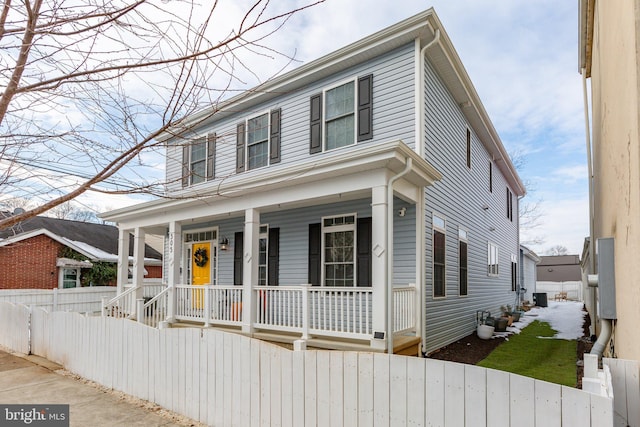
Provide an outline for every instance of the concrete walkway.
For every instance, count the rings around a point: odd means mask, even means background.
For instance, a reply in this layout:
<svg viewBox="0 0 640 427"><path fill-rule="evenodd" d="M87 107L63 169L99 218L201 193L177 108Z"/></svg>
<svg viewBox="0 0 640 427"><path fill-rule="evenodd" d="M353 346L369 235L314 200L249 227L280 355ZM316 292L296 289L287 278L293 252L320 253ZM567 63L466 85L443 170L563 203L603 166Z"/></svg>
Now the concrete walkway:
<svg viewBox="0 0 640 427"><path fill-rule="evenodd" d="M112 392L84 382L69 375L65 375L59 371L62 367L45 359L35 356L20 356L0 350L0 404L70 404L70 426L200 426L197 422L162 409L156 405L129 397L121 393Z"/></svg>

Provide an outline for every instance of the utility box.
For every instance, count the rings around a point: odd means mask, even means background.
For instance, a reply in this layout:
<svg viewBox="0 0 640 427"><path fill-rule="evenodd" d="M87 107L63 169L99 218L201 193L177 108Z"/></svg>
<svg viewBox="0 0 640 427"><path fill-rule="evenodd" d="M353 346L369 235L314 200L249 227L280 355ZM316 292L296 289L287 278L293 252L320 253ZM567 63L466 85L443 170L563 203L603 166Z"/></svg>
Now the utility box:
<svg viewBox="0 0 640 427"><path fill-rule="evenodd" d="M616 308L615 269L614 238L599 238L597 241L597 261L598 283L598 294L600 318L605 319L617 319Z"/></svg>

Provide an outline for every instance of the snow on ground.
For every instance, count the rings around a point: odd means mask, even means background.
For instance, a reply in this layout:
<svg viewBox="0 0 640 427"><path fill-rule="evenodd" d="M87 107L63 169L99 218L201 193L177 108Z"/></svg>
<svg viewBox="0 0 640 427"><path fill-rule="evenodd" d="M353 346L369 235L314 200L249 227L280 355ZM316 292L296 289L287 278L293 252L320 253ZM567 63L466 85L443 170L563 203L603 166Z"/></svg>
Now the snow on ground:
<svg viewBox="0 0 640 427"><path fill-rule="evenodd" d="M494 333L494 336L504 336L506 337L512 333L520 333L521 330L535 320L548 323L557 333L553 338L559 339L576 340L583 336L583 324L586 313L583 309L583 302L564 301L560 302L548 301L548 307L535 307L521 316L520 321L507 328L507 332L499 333Z"/></svg>

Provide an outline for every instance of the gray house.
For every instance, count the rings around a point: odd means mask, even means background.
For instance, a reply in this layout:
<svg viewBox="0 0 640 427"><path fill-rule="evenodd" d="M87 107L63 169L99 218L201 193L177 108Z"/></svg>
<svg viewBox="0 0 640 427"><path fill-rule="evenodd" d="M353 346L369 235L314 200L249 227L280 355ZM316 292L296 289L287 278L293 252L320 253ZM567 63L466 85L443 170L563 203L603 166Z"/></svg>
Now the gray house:
<svg viewBox="0 0 640 427"><path fill-rule="evenodd" d="M537 271L537 265L542 259L532 250L521 244L520 249L520 279L521 301L526 301L533 302L533 295L536 291Z"/></svg>
<svg viewBox="0 0 640 427"><path fill-rule="evenodd" d="M166 144L167 194L178 198L162 199L107 213L103 217L118 224L122 236L134 233L138 247L147 233L165 235L166 300L168 322L198 322L259 337L315 347L368 349L401 353L427 353L473 332L476 310L497 311L500 305L514 303L518 272L518 200L526 192L454 48L433 8L287 73L189 118L183 127L161 137ZM122 238L121 253L126 254L128 239Z"/></svg>

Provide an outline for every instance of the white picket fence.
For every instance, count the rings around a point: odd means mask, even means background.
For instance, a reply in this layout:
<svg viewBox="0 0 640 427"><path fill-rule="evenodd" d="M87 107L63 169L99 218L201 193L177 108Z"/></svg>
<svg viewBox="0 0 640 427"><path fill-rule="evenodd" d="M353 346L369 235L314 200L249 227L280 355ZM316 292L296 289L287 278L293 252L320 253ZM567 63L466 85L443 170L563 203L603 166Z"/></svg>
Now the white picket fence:
<svg viewBox="0 0 640 427"><path fill-rule="evenodd" d="M640 361L633 360L613 359L608 359L604 358L604 364L608 366L611 373L611 380L614 393L614 426L621 427L629 426L634 427L640 427Z"/></svg>
<svg viewBox="0 0 640 427"><path fill-rule="evenodd" d="M117 287L103 286L98 287L90 287L59 289L4 289L0 290L0 302L11 302L37 306L45 309L49 311L71 311L87 313L100 313L102 306L102 297L112 298L116 295Z"/></svg>
<svg viewBox="0 0 640 427"><path fill-rule="evenodd" d="M613 426L613 404L611 399L571 388L485 368L435 360L378 353L326 351L292 351L240 335L209 329L183 328L158 330L130 320L33 309L28 323L29 307L0 302L0 318L4 327L0 330L0 345L19 351L28 346L16 341L16 336L26 343L31 336L31 352L64 365L66 369L103 385L149 401L213 426L330 426L497 426L542 427L565 426Z"/></svg>

